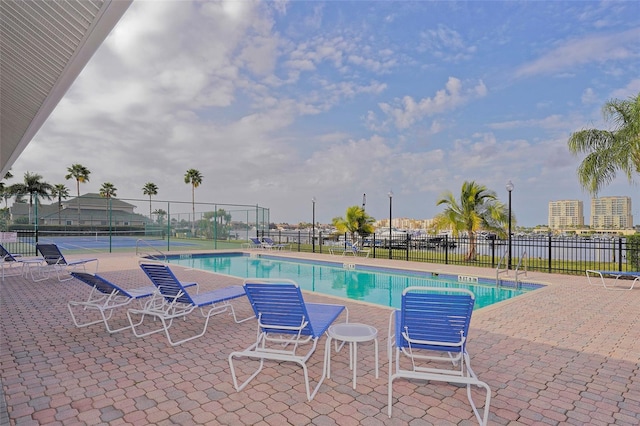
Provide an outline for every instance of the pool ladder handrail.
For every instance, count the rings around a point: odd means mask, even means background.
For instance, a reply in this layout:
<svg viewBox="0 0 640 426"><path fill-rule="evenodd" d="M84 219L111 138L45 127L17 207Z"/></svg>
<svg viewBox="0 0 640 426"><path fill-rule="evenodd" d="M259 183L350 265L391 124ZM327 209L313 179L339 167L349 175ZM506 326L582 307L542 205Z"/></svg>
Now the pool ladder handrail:
<svg viewBox="0 0 640 426"><path fill-rule="evenodd" d="M157 261L165 263L167 262L167 258L166 254L152 245L147 242L148 241L139 238L136 242L136 257L146 257L151 259ZM145 251L141 251L141 245L143 245L157 254ZM160 258L156 255L159 254Z"/></svg>
<svg viewBox="0 0 640 426"><path fill-rule="evenodd" d="M509 269L507 263L508 262L507 257L508 252L506 249L503 254L500 258L496 270L496 286L500 286L500 274L504 273L508 277L510 269ZM527 266L528 262L524 263L524 271L520 271L520 267L523 266L523 261L528 259L528 255L526 250L520 257L517 265L515 269L515 278L516 288L520 288L519 275L527 276ZM503 260L505 260L505 266L507 266L505 269L500 269L500 264L501 266Z"/></svg>

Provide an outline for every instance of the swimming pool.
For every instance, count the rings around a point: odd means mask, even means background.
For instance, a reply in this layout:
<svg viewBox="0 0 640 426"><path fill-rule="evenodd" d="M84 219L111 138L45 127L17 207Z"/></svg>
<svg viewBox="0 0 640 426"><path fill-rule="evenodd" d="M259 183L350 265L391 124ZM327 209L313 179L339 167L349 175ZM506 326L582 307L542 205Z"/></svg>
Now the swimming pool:
<svg viewBox="0 0 640 426"><path fill-rule="evenodd" d="M288 258L264 254L225 253L223 254L188 254L168 256L169 263L242 278L285 278L295 280L302 289L391 307L399 308L402 291L409 286L422 286L464 288L470 289L476 296L475 308L478 309L511 298L543 286L536 284L522 283L520 290L515 288L515 282L497 288L494 280L475 277L447 275L421 271L404 270L338 262L316 261Z"/></svg>

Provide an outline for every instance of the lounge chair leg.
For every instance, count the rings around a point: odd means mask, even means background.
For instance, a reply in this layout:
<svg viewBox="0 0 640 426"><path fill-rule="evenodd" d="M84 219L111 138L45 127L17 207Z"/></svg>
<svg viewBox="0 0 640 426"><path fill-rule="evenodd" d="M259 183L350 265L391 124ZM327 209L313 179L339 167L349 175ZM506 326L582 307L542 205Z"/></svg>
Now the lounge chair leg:
<svg viewBox="0 0 640 426"><path fill-rule="evenodd" d="M264 359L262 358L260 359L258 368L254 373L250 375L248 379L245 380L242 384L238 385L238 382L233 363L233 356L247 356L240 352L232 352L228 358L233 380L234 386L237 392L239 392L245 388L247 384L251 382L262 370L264 365Z"/></svg>

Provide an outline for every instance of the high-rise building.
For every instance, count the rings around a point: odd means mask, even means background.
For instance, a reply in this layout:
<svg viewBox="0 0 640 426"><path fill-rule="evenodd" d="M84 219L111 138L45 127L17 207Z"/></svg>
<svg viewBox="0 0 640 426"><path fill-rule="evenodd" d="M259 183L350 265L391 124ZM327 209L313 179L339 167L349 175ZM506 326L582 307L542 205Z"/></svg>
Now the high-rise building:
<svg viewBox="0 0 640 426"><path fill-rule="evenodd" d="M610 196L610 197L591 198L591 211L590 224L593 229L629 229L633 227L633 219L632 212L631 197L625 196Z"/></svg>
<svg viewBox="0 0 640 426"><path fill-rule="evenodd" d="M552 229L565 229L571 227L583 227L584 223L583 202L578 200L560 200L549 202L548 226Z"/></svg>

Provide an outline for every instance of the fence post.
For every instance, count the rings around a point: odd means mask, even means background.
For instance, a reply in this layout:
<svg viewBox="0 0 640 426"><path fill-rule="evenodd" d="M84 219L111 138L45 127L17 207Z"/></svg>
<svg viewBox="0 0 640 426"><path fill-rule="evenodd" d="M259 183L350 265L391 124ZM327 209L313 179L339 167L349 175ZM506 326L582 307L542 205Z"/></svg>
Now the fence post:
<svg viewBox="0 0 640 426"><path fill-rule="evenodd" d="M618 270L621 271L623 270L622 253L623 252L622 247L622 237L618 237L618 258L619 266Z"/></svg>
<svg viewBox="0 0 640 426"><path fill-rule="evenodd" d="M406 261L410 260L409 259L409 251L410 237L408 233L406 233L405 241L406 247Z"/></svg>
<svg viewBox="0 0 640 426"><path fill-rule="evenodd" d="M548 273L551 273L552 269L552 238L551 234L548 234Z"/></svg>
<svg viewBox="0 0 640 426"><path fill-rule="evenodd" d="M448 234L445 234L444 239L445 257L445 264L449 264L448 259L449 249L449 245Z"/></svg>
<svg viewBox="0 0 640 426"><path fill-rule="evenodd" d="M170 251L171 227L171 219L170 206L170 202L167 202L167 251Z"/></svg>
<svg viewBox="0 0 640 426"><path fill-rule="evenodd" d="M375 232L372 234L373 238L371 244L373 245L372 249L373 258L376 258L376 239L377 241L376 236Z"/></svg>
<svg viewBox="0 0 640 426"><path fill-rule="evenodd" d="M491 255L491 268L495 268L496 267L495 262L495 238L492 238L488 241L490 241Z"/></svg>

